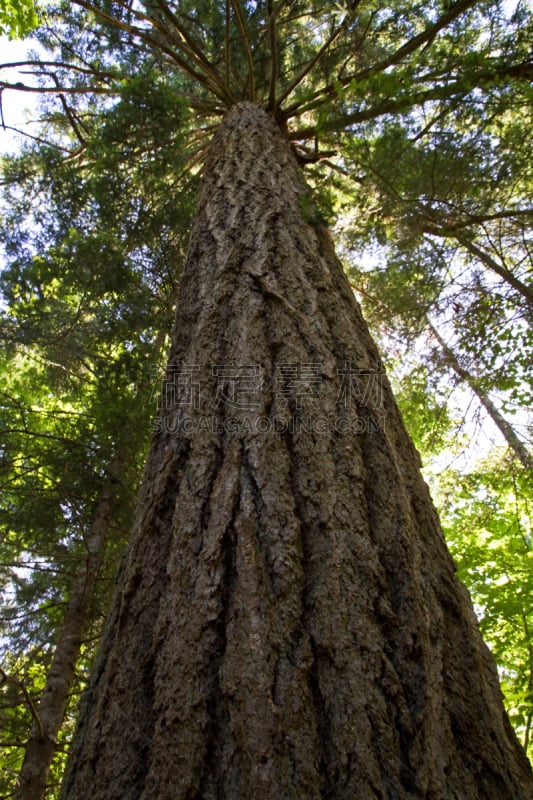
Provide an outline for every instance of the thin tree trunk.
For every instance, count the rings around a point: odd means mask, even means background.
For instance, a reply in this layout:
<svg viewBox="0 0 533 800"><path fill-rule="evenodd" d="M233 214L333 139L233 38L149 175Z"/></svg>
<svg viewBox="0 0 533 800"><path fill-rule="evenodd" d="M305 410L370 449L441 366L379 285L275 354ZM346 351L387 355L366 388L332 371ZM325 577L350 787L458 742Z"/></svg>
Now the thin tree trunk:
<svg viewBox="0 0 533 800"><path fill-rule="evenodd" d="M87 554L81 563L73 584L56 644L52 661L36 711L39 719L34 723L28 740L15 794L15 800L42 800L45 796L49 771L55 752L58 734L64 719L65 711L74 680L76 664L79 657L91 601L100 569L103 561L110 519L116 502L116 486L110 477L100 493L86 542Z"/></svg>
<svg viewBox="0 0 533 800"><path fill-rule="evenodd" d="M529 312L533 311L533 289L528 286L521 281L504 265L499 263L486 252L479 247L466 235L458 232L454 232L453 236L473 255L483 264L501 277L502 279L519 292L529 305Z"/></svg>
<svg viewBox="0 0 533 800"><path fill-rule="evenodd" d="M430 235L445 238L455 238L470 254L474 256L486 267L494 272L508 284L514 288L525 300L528 306L527 313L528 318L531 318L531 312L533 308L533 289L519 279L503 264L497 262L491 255L474 243L470 237L465 233L458 230L452 226L441 224L432 224L423 223L423 230Z"/></svg>
<svg viewBox="0 0 533 800"><path fill-rule="evenodd" d="M528 451L511 426L496 407L488 395L480 389L478 382L470 372L461 366L456 356L433 325L428 321L429 330L440 346L446 363L470 388L477 397L501 433L508 445L526 469L533 469L533 461Z"/></svg>
<svg viewBox="0 0 533 800"><path fill-rule="evenodd" d="M176 326L158 430L152 444L132 540L91 684L84 700L62 800L352 800L424 798L428 800L527 800L533 789L532 771L504 713L494 662L479 635L468 595L458 582L419 468L419 459L405 431L372 342L325 229L313 223L306 187L292 152L272 119L253 104L240 104L231 111L213 139L181 287Z"/></svg>

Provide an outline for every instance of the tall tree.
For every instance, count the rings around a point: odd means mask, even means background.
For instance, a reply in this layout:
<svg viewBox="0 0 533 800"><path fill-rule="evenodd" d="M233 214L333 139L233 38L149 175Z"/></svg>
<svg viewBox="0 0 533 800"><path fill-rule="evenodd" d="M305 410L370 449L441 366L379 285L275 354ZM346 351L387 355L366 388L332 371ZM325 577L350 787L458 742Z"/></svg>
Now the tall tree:
<svg viewBox="0 0 533 800"><path fill-rule="evenodd" d="M171 71L167 80L184 103L180 126L200 145L222 117L204 163L204 184L192 231L166 384L130 549L84 708L63 793L65 798L236 797L259 793L266 797L530 797L532 784L530 769L504 715L494 665L479 636L470 604L457 579L410 444L370 338L298 164L313 164L342 144L359 123L413 110L415 118L434 103L458 104L466 96L529 79L532 67L520 48L494 56L494 44L476 34L483 14L494 24L500 11L496 4L483 11L467 0L442 8L394 5L385 10L351 2L326 12L315 3L104 3L77 1L83 23L152 51L155 69ZM94 63L92 83L86 84L87 64L73 63L70 73L62 62L42 92L60 92L66 119L79 141L76 157L85 158L85 138L78 120L90 125L90 114L66 101L67 95L120 91L120 68Z"/></svg>
<svg viewBox="0 0 533 800"><path fill-rule="evenodd" d="M527 762L504 716L494 666L481 641L467 596L457 580L410 443L380 369L380 362L324 228L304 219L307 191L291 148L269 115L253 104L236 104L218 131L211 147L180 294L166 399L176 390L175 402L162 410L160 432L152 446L134 537L81 720L63 796L104 798L246 796L259 792L266 797L374 796L527 797L532 785ZM199 407L190 402L198 380Z"/></svg>

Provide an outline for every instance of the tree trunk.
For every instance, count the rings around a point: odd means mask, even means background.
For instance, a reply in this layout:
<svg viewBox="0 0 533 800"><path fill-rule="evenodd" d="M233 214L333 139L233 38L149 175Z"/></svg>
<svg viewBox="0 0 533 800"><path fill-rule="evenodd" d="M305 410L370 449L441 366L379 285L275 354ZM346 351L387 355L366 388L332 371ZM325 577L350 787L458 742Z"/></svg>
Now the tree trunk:
<svg viewBox="0 0 533 800"><path fill-rule="evenodd" d="M258 107L244 102L232 108L212 142L180 292L175 333L158 426L147 465L133 537L92 681L84 701L62 797L66 800L292 800L392 798L523 800L530 797L533 783L528 763L505 717L494 664L480 637L467 593L458 582L419 468L419 459L405 431L372 342L325 229L318 223L292 150L272 119Z"/></svg>
<svg viewBox="0 0 533 800"><path fill-rule="evenodd" d="M64 720L65 711L74 680L76 664L79 658L90 604L104 555L110 519L115 503L115 488L110 478L108 483L101 490L87 538L87 556L81 563L73 584L56 644L52 661L36 711L36 719L25 747L25 753L14 798L18 800L42 800L45 796L49 771L56 750L58 733Z"/></svg>
<svg viewBox="0 0 533 800"><path fill-rule="evenodd" d="M479 247L466 235L456 231L453 235L460 244L486 267L494 272L517 291L526 301L528 305L528 312L527 316L531 321L531 313L533 309L533 289L516 277L503 263L499 263L485 251Z"/></svg>
<svg viewBox="0 0 533 800"><path fill-rule="evenodd" d="M485 391L480 387L477 379L466 369L462 367L457 357L436 329L428 319L427 323L430 332L440 346L445 364L453 370L459 378L465 382L476 396L504 438L510 449L526 469L533 469L533 460L524 444L519 438L511 424L504 418Z"/></svg>

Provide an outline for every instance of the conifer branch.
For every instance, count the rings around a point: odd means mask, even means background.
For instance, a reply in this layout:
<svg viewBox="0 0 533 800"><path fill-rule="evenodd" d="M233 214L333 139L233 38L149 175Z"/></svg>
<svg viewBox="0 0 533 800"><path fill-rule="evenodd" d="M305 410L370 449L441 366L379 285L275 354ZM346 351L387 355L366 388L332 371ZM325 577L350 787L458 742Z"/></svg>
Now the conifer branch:
<svg viewBox="0 0 533 800"><path fill-rule="evenodd" d="M275 12L273 8L273 0L268 0L267 6L268 14L268 23L270 47L271 63L270 82L268 100L268 110L272 112L277 108L276 93L276 89L278 78L279 67L278 62L277 33L276 27Z"/></svg>
<svg viewBox="0 0 533 800"><path fill-rule="evenodd" d="M11 83L0 80L0 90L7 89L40 94L57 94L61 92L65 94L112 94L117 92L114 89L95 86L65 86L43 87L29 86L21 82Z"/></svg>
<svg viewBox="0 0 533 800"><path fill-rule="evenodd" d="M512 426L502 415L487 393L482 387L479 380L460 364L459 359L434 326L427 316L426 321L430 333L440 346L444 362L461 380L465 382L477 398L497 427L510 448L518 458L527 471L533 468L533 460L526 447L520 439Z"/></svg>
<svg viewBox="0 0 533 800"><path fill-rule="evenodd" d="M134 7L135 4L133 2L125 0L114 0L117 5L125 10L130 15L131 15L141 22L148 24L152 29L154 26L154 22L153 18L143 13L137 8Z"/></svg>
<svg viewBox="0 0 533 800"><path fill-rule="evenodd" d="M338 80L317 90L308 101L317 101L317 105L310 104L303 109L299 103L286 109L287 116L292 117L295 112L304 113L322 104L335 95L339 84L343 87L355 82L360 82L383 72L388 68L403 61L406 57L425 45L431 43L438 33L464 12L476 4L477 0L458 0L438 20L416 36L409 40L387 57L382 59L371 66L359 71L343 77L339 76Z"/></svg>
<svg viewBox="0 0 533 800"><path fill-rule="evenodd" d="M341 24L335 29L312 59L309 60L302 70L284 90L278 100L278 104L282 103L306 77L329 49L334 42L344 30L346 26L346 17Z"/></svg>
<svg viewBox="0 0 533 800"><path fill-rule="evenodd" d="M231 69L231 32L230 28L231 24L231 15L230 0L226 0L225 5L225 72L226 86L229 92Z"/></svg>
<svg viewBox="0 0 533 800"><path fill-rule="evenodd" d="M294 0L281 0L275 8L274 7L272 12L274 19L278 18L281 12L286 6L291 5ZM293 20L291 19L285 21L288 22Z"/></svg>
<svg viewBox="0 0 533 800"><path fill-rule="evenodd" d="M467 212L463 212L454 205L447 204L451 214L455 213L455 218L449 219L438 218L434 210L428 204L420 204L421 213L435 224L436 228L433 232L437 235L449 233L451 235L460 230L471 227L473 225L483 225L488 222L507 219L512 220L522 217L533 220L533 208L504 209L492 213L482 214L478 214Z"/></svg>
<svg viewBox="0 0 533 800"><path fill-rule="evenodd" d="M531 307L533 310L533 290L519 279L504 265L500 264L485 251L476 245L468 236L463 233L455 232L453 236L466 250L483 264L498 275L507 283L520 293Z"/></svg>
<svg viewBox="0 0 533 800"><path fill-rule="evenodd" d="M459 16L466 11L477 4L477 0L458 0L458 2L452 4L444 14L432 25L405 43L392 54L366 69L360 71L353 76L351 80L359 81L384 70L404 60L404 58L417 50L423 45L430 44L441 30L445 28Z"/></svg>
<svg viewBox="0 0 533 800"><path fill-rule="evenodd" d="M321 122L319 127L321 132L346 130L347 126L375 119L386 114L396 113L422 105L427 102L459 98L469 94L473 89L487 86L504 78L527 81L533 79L533 63L526 62L512 65L503 65L462 76L444 85L439 85L398 97L387 97L377 103L366 108L333 116ZM302 103L285 110L285 117L288 119L316 109L328 101L329 97L324 96L320 100L306 104ZM317 131L317 124L292 131L289 137L293 140L313 138Z"/></svg>
<svg viewBox="0 0 533 800"><path fill-rule="evenodd" d="M79 125L74 113L68 104L64 95L58 90L58 95L66 116L73 130L75 135L82 147L85 147L86 143L85 137L83 136ZM56 74L50 75L58 87L60 85Z"/></svg>
<svg viewBox="0 0 533 800"><path fill-rule="evenodd" d="M247 26L245 17L241 5L240 0L231 0L231 4L233 8L242 37L248 64L249 78L249 99L253 101L255 100L255 79L253 57L251 47L249 31Z"/></svg>
<svg viewBox="0 0 533 800"><path fill-rule="evenodd" d="M208 79L204 72L199 73L188 61L177 53L175 49L167 47L164 42L140 28L124 22L108 14L86 0L73 0L73 4L79 6L101 18L102 20L119 29L126 32L147 44L152 48L163 53L179 66L182 70L225 103L227 102L226 94L222 91ZM183 48L180 49L184 52Z"/></svg>
<svg viewBox="0 0 533 800"><path fill-rule="evenodd" d="M98 71L90 67L84 67L59 61L47 61L33 60L29 59L23 61L0 63L0 70L13 68L18 70L22 67L42 67L46 68L53 67L59 69L63 68L71 72L77 72L95 77L102 78L115 79L118 74L111 72L104 72ZM24 74L41 74L40 71L36 72L21 73Z"/></svg>
<svg viewBox="0 0 533 800"><path fill-rule="evenodd" d="M31 134L19 128L5 124L2 120L2 110L0 105L0 122L3 130L10 131L26 138L39 144L54 148L66 154L67 160L82 152L81 148L77 148L74 152L70 149L55 142L50 142L43 138ZM6 186L12 182L8 180L0 180L0 186Z"/></svg>
<svg viewBox="0 0 533 800"><path fill-rule="evenodd" d="M226 85L206 57L203 51L181 22L178 16L172 11L164 0L156 0L157 6L179 34L179 45L183 52L188 54L189 56L213 83L219 87L219 89L227 93L230 103L233 99L229 90L229 85ZM155 24L158 21L153 20Z"/></svg>
<svg viewBox="0 0 533 800"><path fill-rule="evenodd" d="M26 747L26 743L21 741L14 740L8 741L10 740L0 740L0 747L5 748L14 748L23 749ZM12 800L13 795L11 793L8 795L1 795L0 800Z"/></svg>

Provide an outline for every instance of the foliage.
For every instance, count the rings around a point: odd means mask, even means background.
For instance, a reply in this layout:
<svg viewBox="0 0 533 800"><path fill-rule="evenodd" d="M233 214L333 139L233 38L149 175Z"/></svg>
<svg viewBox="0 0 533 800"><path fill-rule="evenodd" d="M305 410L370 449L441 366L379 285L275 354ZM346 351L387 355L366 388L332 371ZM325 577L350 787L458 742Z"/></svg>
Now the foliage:
<svg viewBox="0 0 533 800"><path fill-rule="evenodd" d="M458 564L460 577L469 587L478 612L481 630L493 653L499 667L502 686L511 720L519 733L529 756L533 755L532 727L533 721L533 661L532 638L533 612L533 518L531 512L532 476L507 458L488 462L466 476L451 473L442 481L440 503L442 519L450 546Z"/></svg>
<svg viewBox="0 0 533 800"><path fill-rule="evenodd" d="M109 463L116 449L128 452L120 486L115 487L120 499L108 540L106 565L93 600L89 624L86 634L89 643L98 632L108 600L111 577L125 541L142 453L146 446L146 402L141 401L136 380L146 370L138 353L133 366L125 350L110 347L112 363L84 349L82 361L74 361L73 353L90 343L77 330L76 341L61 352L56 339L51 347L13 343L4 350L2 362L3 387L0 403L0 425L3 435L0 464L1 503L0 508L2 583L2 667L17 684L5 684L8 691L0 717L3 741L14 745L6 751L5 771L2 775L2 790L7 791L15 774L23 743L32 721L26 694L37 704L53 654L56 630L60 628L73 580L86 556L88 530L101 486L108 480ZM79 678L71 690L73 707L94 646L88 645L78 667ZM65 753L59 748L51 782L56 779ZM139 425L125 432L119 428L125 416Z"/></svg>
<svg viewBox="0 0 533 800"><path fill-rule="evenodd" d="M185 181L178 201L157 171L166 175L164 159L177 159L178 153L160 149L146 162L134 156L133 147L149 153L149 142L139 138L134 78L113 110L114 119L102 118L90 145L93 155L83 171L50 146L35 148L5 163L5 198L2 233L9 262L1 275L4 304L0 319L2 333L0 419L3 442L0 454L0 527L3 532L0 548L2 605L2 666L7 676L0 711L0 738L6 746L6 757L0 777L0 794L11 792L20 766L24 743L33 720L27 697L37 705L75 578L86 557L88 533L102 487L112 478L116 497L104 562L91 607L71 699L50 775L50 797L59 783L77 699L91 662L117 567L127 536L148 436L161 351L172 320L173 303L191 210L191 194ZM167 126L175 122L175 107L165 104ZM118 453L122 466L118 477L110 472ZM158 94L152 94L150 113L158 102ZM162 114L154 119L161 132Z"/></svg>
<svg viewBox="0 0 533 800"><path fill-rule="evenodd" d="M22 38L38 25L38 18L37 11L34 0L4 0L0 9L0 35L7 35L11 38Z"/></svg>

